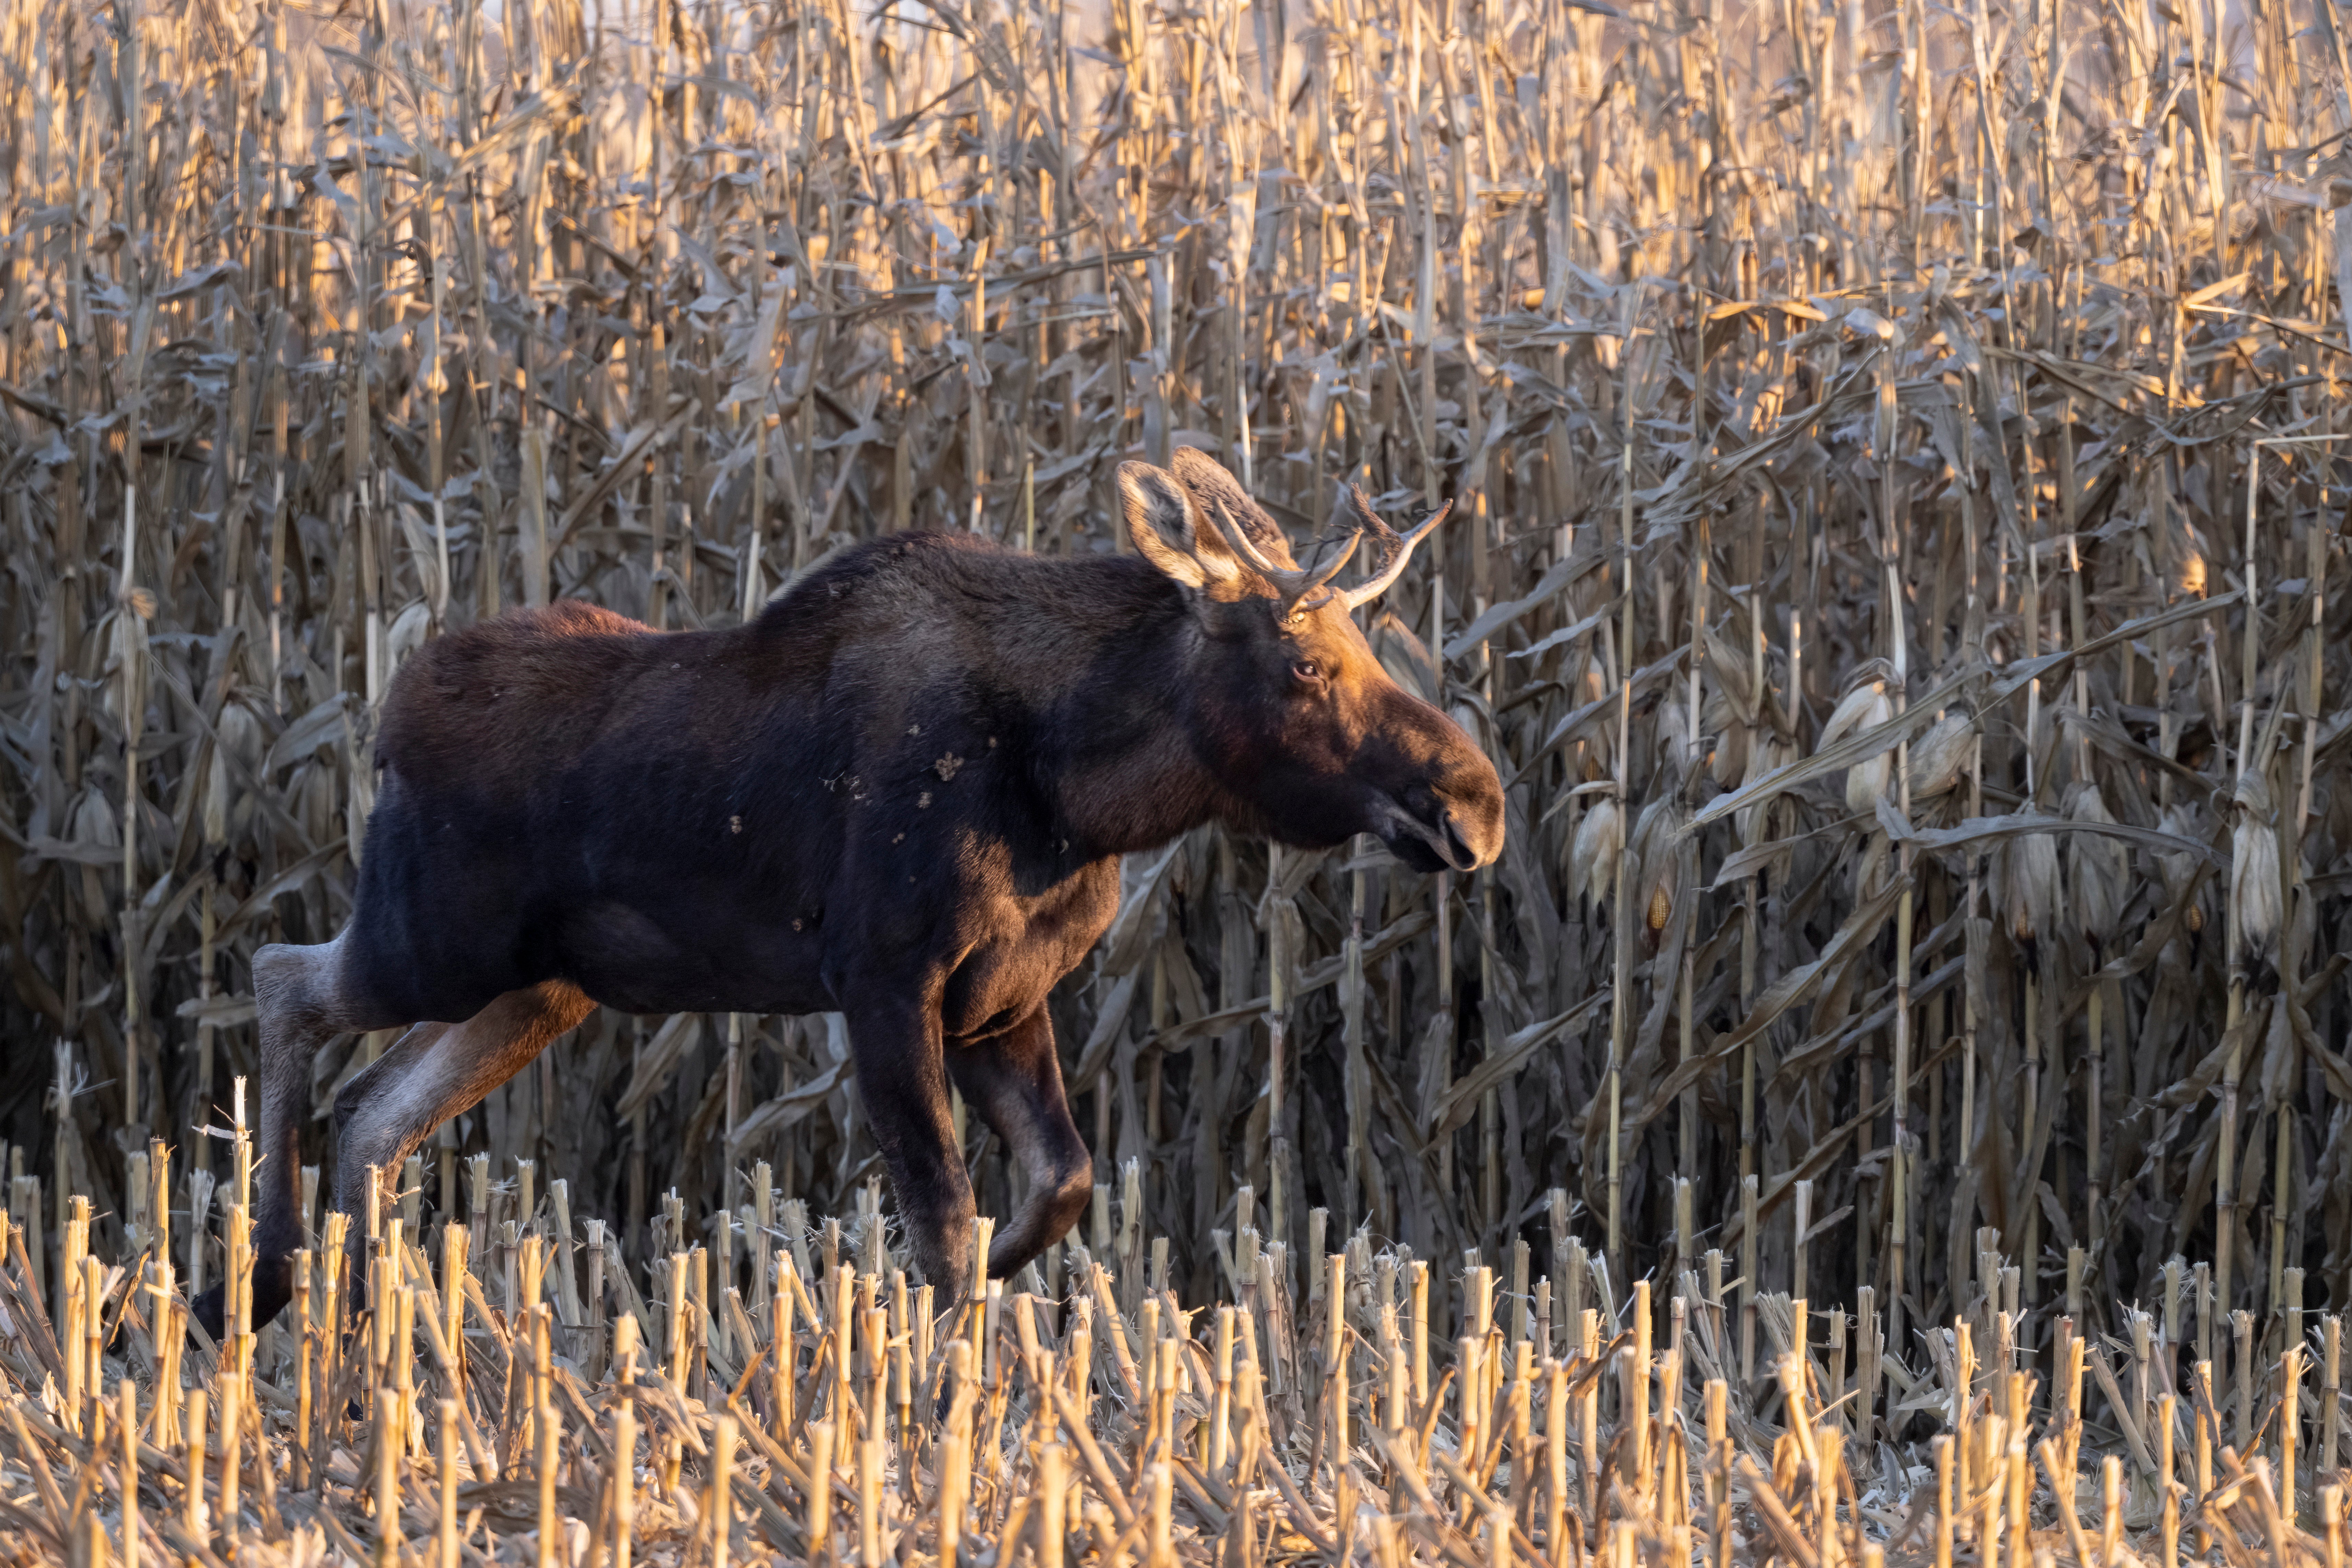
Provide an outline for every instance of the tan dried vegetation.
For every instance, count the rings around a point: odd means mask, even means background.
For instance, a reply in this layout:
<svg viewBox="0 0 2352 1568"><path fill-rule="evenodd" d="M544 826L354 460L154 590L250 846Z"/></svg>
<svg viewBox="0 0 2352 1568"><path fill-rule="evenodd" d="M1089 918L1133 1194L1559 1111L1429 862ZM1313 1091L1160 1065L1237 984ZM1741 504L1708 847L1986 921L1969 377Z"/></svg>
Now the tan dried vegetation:
<svg viewBox="0 0 2352 1568"><path fill-rule="evenodd" d="M1789 1563L2174 1559L2341 1562L2339 1308L2352 1286L2352 1087L2341 979L2351 831L2341 580L2347 55L2334 3L1638 4L1111 1L1107 16L994 0L646 4L11 0L0 11L0 1105L15 1243L0 1273L0 1552L16 1561L373 1562L1034 1562ZM729 623L841 542L919 523L1049 552L1117 551L1112 468L1181 442L1215 450L1303 537L1351 479L1395 510L1460 505L1369 628L1389 666L1479 736L1511 784L1508 852L1475 879L1412 877L1370 847L1308 856L1202 834L1133 864L1118 924L1055 1006L1102 1177L1091 1218L1039 1268L963 1306L897 1268L837 1019L598 1016L393 1176L358 1283L314 1194L304 1298L278 1326L182 1351L184 1290L247 1267L231 1080L252 1070L251 952L335 929L362 845L372 704L422 641L508 605L583 595L667 626ZM1006 1213L1016 1176L973 1123L982 1211ZM319 1060L318 1108L384 1044L362 1037Z"/></svg>

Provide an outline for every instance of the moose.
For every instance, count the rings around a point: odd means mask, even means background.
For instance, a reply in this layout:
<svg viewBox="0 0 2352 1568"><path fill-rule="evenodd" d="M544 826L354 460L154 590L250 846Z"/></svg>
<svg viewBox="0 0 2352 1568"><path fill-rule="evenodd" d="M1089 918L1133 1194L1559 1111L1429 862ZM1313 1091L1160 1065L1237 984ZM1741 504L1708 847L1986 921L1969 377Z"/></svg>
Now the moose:
<svg viewBox="0 0 2352 1568"><path fill-rule="evenodd" d="M574 601L499 616L427 644L403 666L383 702L373 762L380 777L351 919L331 942L263 946L252 963L259 1029L259 1191L250 1301L257 1326L287 1303L299 1231L295 1175L315 1053L341 1031L406 1030L336 1096L334 1203L356 1213L370 1167L395 1169L443 1120L468 1110L601 1005L639 1013L845 1014L855 1079L919 1268L952 1294L971 1289L974 1197L950 1119L950 1080L1024 1167L1029 1194L989 1248L988 1271L1007 1277L1062 1236L1089 1203L1092 1159L1068 1112L1045 998L1111 923L1119 900L1118 861L1212 821L1290 846L1328 848L1365 832L1415 870L1475 869L1500 853L1505 800L1496 768L1448 716L1390 680L1349 613L1390 587L1444 511L1400 536L1354 491L1355 527L1297 564L1276 522L1215 460L1188 447L1163 468L1123 462L1117 486L1134 554L1039 557L958 534L901 533L848 547L811 570L739 627L666 633ZM1379 560L1360 586L1335 586L1339 571L1369 536ZM217 1338L224 1308L217 1288L195 1303L196 1321Z"/></svg>

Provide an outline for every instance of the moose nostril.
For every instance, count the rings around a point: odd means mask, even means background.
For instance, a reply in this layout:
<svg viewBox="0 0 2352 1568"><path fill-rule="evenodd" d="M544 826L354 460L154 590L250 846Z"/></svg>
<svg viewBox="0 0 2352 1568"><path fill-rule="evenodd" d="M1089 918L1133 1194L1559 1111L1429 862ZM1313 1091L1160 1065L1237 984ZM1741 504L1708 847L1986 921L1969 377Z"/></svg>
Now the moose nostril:
<svg viewBox="0 0 2352 1568"><path fill-rule="evenodd" d="M1463 865L1469 865L1475 859L1456 816L1451 809L1442 812L1439 825L1449 852L1449 858Z"/></svg>

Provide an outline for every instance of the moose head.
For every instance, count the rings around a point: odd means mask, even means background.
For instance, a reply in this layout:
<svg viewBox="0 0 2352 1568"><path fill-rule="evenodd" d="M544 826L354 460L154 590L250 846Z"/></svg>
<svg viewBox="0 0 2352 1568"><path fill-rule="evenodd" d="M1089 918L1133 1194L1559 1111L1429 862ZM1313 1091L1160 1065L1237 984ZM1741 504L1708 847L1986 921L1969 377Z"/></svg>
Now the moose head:
<svg viewBox="0 0 2352 1568"><path fill-rule="evenodd" d="M1300 567L1277 525L1215 460L1189 447L1175 453L1171 471L1131 460L1118 474L1126 521L1139 552L1189 594L1192 613L1182 718L1193 750L1227 795L1220 814L1237 826L1298 847L1328 847L1359 832L1375 835L1405 864L1420 871L1468 870L1493 861L1504 842L1504 795L1493 763L1448 716L1393 682L1350 614L1397 582L1416 546L1444 520L1444 508L1402 537L1379 520L1360 490L1350 491L1358 528ZM1371 575L1356 587L1339 587L1337 576L1369 535L1378 557Z"/></svg>

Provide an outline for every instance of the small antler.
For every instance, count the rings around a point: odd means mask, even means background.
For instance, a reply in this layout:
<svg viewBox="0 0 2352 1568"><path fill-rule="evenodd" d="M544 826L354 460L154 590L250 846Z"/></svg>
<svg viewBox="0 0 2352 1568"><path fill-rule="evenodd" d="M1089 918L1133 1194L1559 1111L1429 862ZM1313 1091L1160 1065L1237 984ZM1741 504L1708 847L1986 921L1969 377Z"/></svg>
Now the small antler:
<svg viewBox="0 0 2352 1568"><path fill-rule="evenodd" d="M1453 502L1447 500L1411 532L1401 537L1377 516L1360 487L1349 486L1352 503L1367 531L1371 532L1381 552L1381 564L1371 577L1355 588L1343 591L1340 596L1350 610L1371 602L1397 581L1417 544L1449 516Z"/></svg>
<svg viewBox="0 0 2352 1568"><path fill-rule="evenodd" d="M1328 563L1306 569L1286 568L1275 564L1258 547L1247 530L1235 523L1220 499L1211 498L1215 526L1231 547L1256 573L1275 587L1280 598L1282 617L1286 619L1321 605L1336 595L1328 585L1350 558L1362 535L1353 532Z"/></svg>

